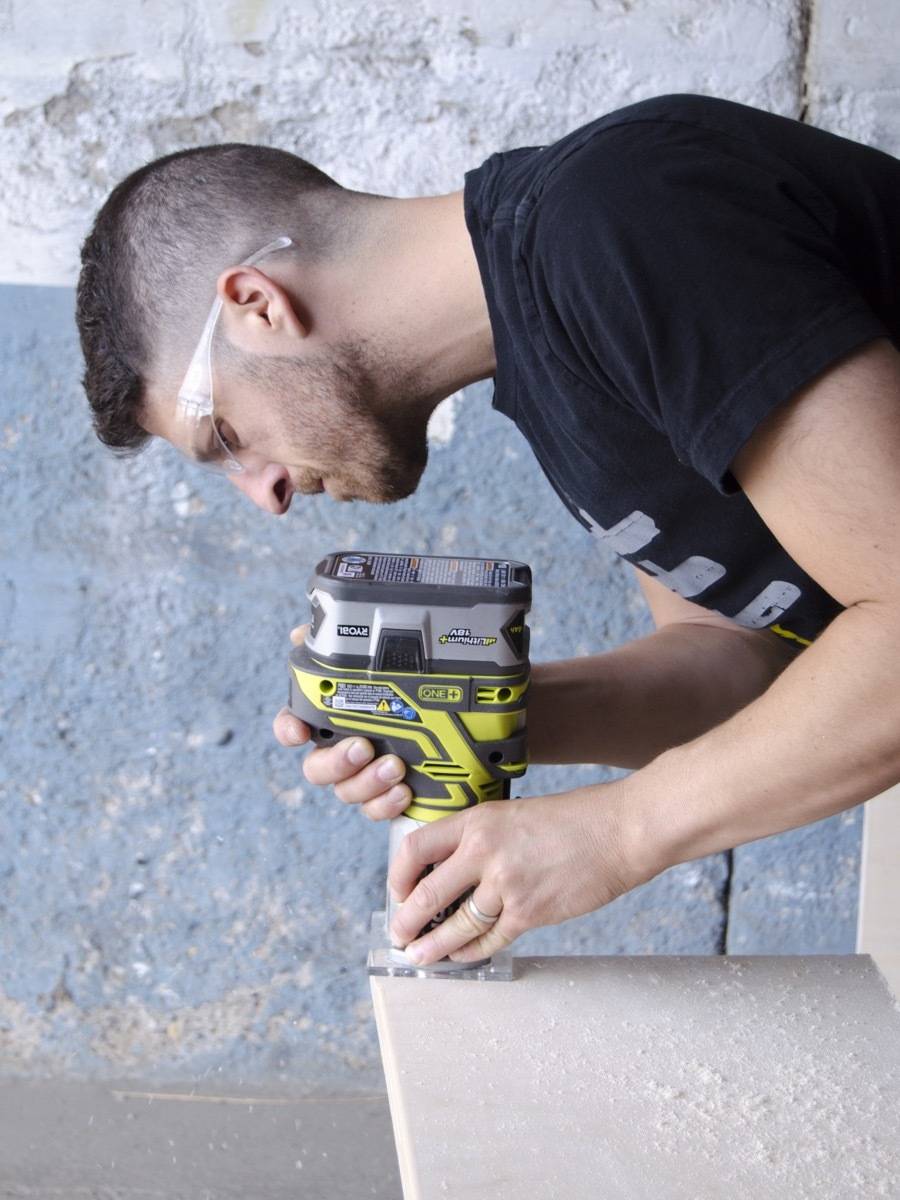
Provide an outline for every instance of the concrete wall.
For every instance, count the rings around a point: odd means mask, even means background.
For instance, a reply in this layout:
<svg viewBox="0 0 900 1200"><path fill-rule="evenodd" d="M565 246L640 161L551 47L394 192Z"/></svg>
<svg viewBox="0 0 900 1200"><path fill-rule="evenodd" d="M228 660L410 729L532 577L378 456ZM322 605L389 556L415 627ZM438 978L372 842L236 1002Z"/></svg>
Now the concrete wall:
<svg viewBox="0 0 900 1200"><path fill-rule="evenodd" d="M286 630L305 616L304 583L317 557L336 546L517 555L535 566L534 657L593 652L644 632L648 622L628 576L565 514L513 426L491 411L484 384L443 405L434 426L432 459L418 495L391 511L312 498L277 523L160 447L125 465L94 444L81 394L71 295L80 237L111 184L148 158L187 145L234 139L267 141L305 154L349 185L406 195L459 187L463 172L497 149L546 141L609 108L667 90L694 90L736 98L892 146L891 54L883 47L888 3L843 5L792 0L529 0L525 3L290 4L152 0L134 7L0 0L0 295L0 1072L282 1079L307 1089L379 1087L380 1073L363 967L369 911L380 902L385 862L384 833L301 779L296 755L273 744L268 726L286 691ZM587 919L523 938L522 952L850 951L853 945L860 815L852 815L676 870ZM595 770L534 768L526 789L535 794L598 777Z"/></svg>
<svg viewBox="0 0 900 1200"><path fill-rule="evenodd" d="M527 0L526 4L439 0L277 4L270 0L160 0L116 6L85 0L61 7L46 0L0 0L0 149L4 164L0 198L0 259L4 279L67 284L74 279L78 238L97 203L120 177L149 158L192 144L228 140L264 140L304 154L350 186L404 195L457 188L463 172L498 148L547 141L607 108L663 90L715 91L786 112L797 112L802 32L794 0L650 0Z"/></svg>

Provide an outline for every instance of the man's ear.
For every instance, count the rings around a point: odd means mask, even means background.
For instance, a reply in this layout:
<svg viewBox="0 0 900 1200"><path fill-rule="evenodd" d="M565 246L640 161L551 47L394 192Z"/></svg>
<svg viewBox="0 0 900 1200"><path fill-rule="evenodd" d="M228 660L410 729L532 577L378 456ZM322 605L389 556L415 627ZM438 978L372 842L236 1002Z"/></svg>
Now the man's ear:
<svg viewBox="0 0 900 1200"><path fill-rule="evenodd" d="M281 285L255 267L233 266L222 272L217 281L217 291L223 302L222 318L227 325L231 339L249 349L254 348L264 353L285 353L289 344L307 336L308 328L306 321L299 316L289 295Z"/></svg>

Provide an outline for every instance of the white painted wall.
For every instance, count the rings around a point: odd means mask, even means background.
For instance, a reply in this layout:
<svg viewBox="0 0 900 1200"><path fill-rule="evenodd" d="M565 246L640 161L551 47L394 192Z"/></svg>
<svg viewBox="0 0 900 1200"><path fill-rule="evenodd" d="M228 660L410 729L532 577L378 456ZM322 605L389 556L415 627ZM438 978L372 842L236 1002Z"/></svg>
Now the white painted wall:
<svg viewBox="0 0 900 1200"><path fill-rule="evenodd" d="M896 0L813 0L810 45L807 75L809 99L808 120L832 131L879 147L895 155L900 155L900 6Z"/></svg>
<svg viewBox="0 0 900 1200"><path fill-rule="evenodd" d="M609 109L666 90L711 92L789 113L798 113L802 41L798 0L436 0L276 4L271 0L149 0L115 5L95 0L0 0L0 281L71 284L77 274L78 248L96 209L117 180L152 157L186 146L229 140L261 141L299 152L352 186L404 195L459 188L464 172L498 149L544 142Z"/></svg>

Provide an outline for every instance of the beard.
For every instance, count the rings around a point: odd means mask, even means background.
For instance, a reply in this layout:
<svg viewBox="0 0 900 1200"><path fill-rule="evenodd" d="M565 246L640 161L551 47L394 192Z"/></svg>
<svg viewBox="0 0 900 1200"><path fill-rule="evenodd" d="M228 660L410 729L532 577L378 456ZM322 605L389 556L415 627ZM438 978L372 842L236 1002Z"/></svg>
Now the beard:
<svg viewBox="0 0 900 1200"><path fill-rule="evenodd" d="M427 423L432 405L416 394L411 380L361 340L345 340L324 350L301 356L268 357L251 359L254 381L261 384L271 405L272 427L278 429L279 452L271 456L288 467L296 490L307 493L320 491L319 480L333 499L391 503L408 497L415 491L427 463Z"/></svg>

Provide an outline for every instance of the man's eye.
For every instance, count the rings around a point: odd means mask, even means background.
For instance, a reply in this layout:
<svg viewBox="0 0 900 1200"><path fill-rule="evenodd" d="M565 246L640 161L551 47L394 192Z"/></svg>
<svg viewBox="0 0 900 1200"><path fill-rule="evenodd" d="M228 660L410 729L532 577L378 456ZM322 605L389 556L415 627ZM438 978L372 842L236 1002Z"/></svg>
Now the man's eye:
<svg viewBox="0 0 900 1200"><path fill-rule="evenodd" d="M234 432L228 424L224 422L220 422L217 427L218 435L223 445L231 452L237 451L240 447L238 439Z"/></svg>

